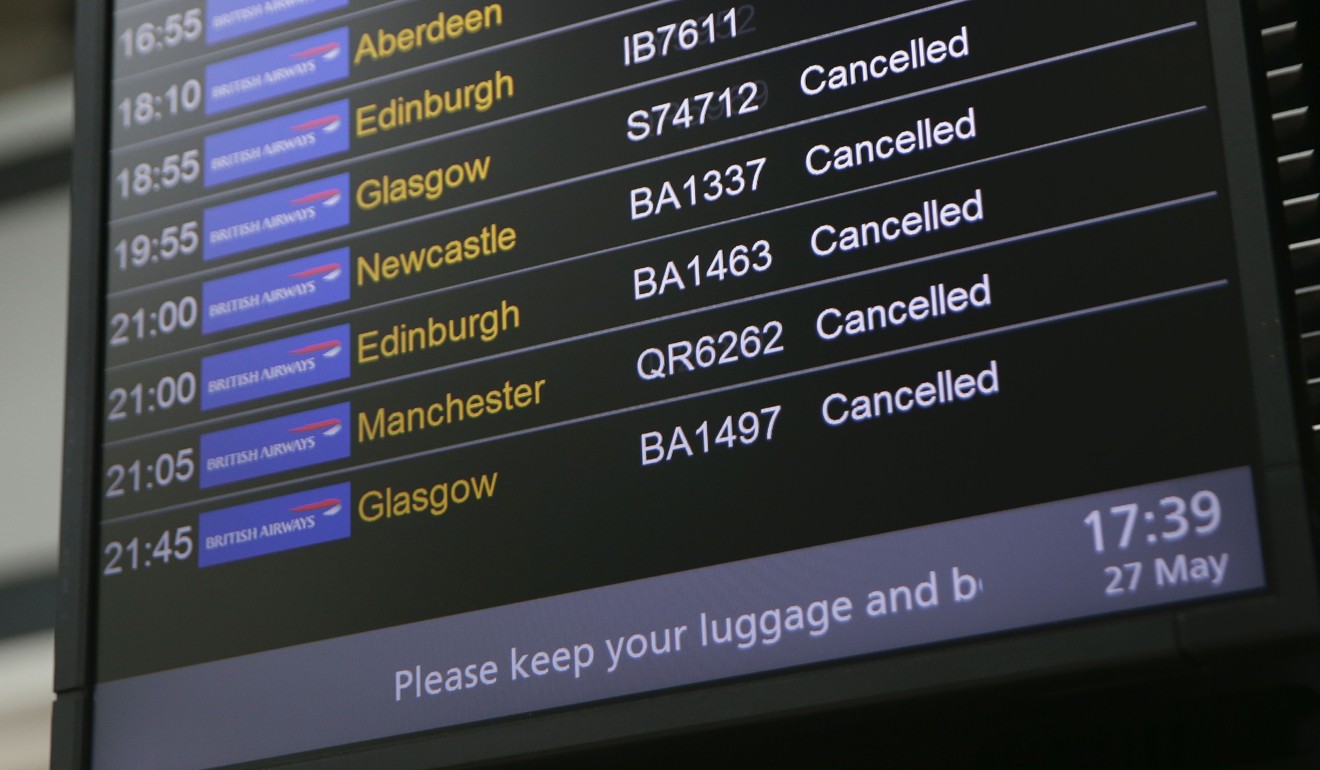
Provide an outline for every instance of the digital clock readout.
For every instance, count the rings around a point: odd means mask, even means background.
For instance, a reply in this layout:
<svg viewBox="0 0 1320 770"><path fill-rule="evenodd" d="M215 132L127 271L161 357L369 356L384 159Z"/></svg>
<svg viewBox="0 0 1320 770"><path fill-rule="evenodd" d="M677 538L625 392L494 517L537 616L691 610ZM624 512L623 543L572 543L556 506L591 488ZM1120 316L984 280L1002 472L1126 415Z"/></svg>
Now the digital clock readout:
<svg viewBox="0 0 1320 770"><path fill-rule="evenodd" d="M1204 1L974 0L796 4L508 0L466 3L214 0L119 0L110 11L100 337L94 768L135 768L134 743L161 746L163 766L218 766L941 643L1137 611L1153 612L1265 590L1243 301L1210 16ZM333 719L283 730L223 703L263 702L263 713L293 713L310 693ZM208 703L183 702L180 692L216 693Z"/></svg>

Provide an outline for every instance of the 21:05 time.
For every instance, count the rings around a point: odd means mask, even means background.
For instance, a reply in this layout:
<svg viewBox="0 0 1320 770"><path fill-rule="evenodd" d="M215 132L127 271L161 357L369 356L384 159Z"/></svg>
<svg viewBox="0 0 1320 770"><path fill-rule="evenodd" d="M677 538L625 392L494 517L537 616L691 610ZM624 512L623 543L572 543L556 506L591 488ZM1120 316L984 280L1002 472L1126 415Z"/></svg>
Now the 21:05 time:
<svg viewBox="0 0 1320 770"><path fill-rule="evenodd" d="M106 473L108 484L104 495L107 500L122 497L126 494L167 487L173 484L187 482L193 478L196 470L193 448L185 448L177 451L164 453L148 464L136 460L127 465L117 463L109 466Z"/></svg>
<svg viewBox="0 0 1320 770"><path fill-rule="evenodd" d="M1210 490L1197 491L1188 500L1178 496L1167 496L1159 500L1158 510L1143 510L1141 505L1132 503L1110 507L1106 518L1100 510L1093 510L1082 521L1091 531L1095 553L1102 554L1107 551L1106 522L1109 522L1109 537L1117 535L1116 546L1118 550L1126 550L1134 541L1152 545L1182 541L1189 536L1208 536L1217 531L1222 520L1222 507L1218 496Z"/></svg>

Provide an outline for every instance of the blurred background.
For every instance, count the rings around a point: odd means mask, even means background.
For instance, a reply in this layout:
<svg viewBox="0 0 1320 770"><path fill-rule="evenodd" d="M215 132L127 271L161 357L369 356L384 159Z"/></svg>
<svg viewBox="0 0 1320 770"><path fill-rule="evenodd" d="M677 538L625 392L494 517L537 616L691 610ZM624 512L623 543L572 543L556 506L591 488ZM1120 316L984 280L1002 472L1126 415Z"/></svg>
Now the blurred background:
<svg viewBox="0 0 1320 770"><path fill-rule="evenodd" d="M28 770L48 767L56 578L68 269L68 186L72 128L72 0L0 0L0 770Z"/></svg>

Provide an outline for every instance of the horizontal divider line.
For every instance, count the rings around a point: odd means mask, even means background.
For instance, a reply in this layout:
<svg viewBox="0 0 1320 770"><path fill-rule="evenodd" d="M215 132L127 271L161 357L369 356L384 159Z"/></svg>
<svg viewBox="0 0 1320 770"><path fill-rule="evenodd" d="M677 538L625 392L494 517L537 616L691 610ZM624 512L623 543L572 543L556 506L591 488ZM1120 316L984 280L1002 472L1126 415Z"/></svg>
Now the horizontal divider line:
<svg viewBox="0 0 1320 770"><path fill-rule="evenodd" d="M103 526L136 520L202 504L214 504L243 495L260 494L294 485L305 484L438 454L632 413L715 395L890 358L951 345L1174 298L1229 286L1227 278L1198 284L1007 325L843 360L709 389L528 428L306 475L293 479L211 496L201 500L193 500L100 521ZM1180 200L1185 202L1207 199L1202 195ZM1124 216L1117 213L1105 221Z"/></svg>
<svg viewBox="0 0 1320 770"><path fill-rule="evenodd" d="M506 41L468 52L398 70L388 74L284 99L277 99L274 103L257 106L253 109L235 114L220 116L204 124L169 133L159 137L141 140L112 148L111 155L212 131L215 127L240 123L266 115L275 115L298 105L349 94L359 88L384 84L392 80L442 67L538 40L551 38L579 29L673 3L678 0L655 0L647 3ZM354 15L377 12L378 7L353 12ZM166 66L175 67L192 63L186 61ZM127 80L137 79L143 72L122 79ZM414 0L393 0L400 5ZM316 26L333 26L334 20ZM223 56L205 58L223 59Z"/></svg>
<svg viewBox="0 0 1320 770"><path fill-rule="evenodd" d="M833 112L690 148L660 155L477 201L325 239L315 243L329 243L461 212L474 208L515 199L693 154L862 111L870 110L919 97L1060 62L1196 28L1196 21L1178 25L1007 68ZM362 161L443 140L446 135L421 140L389 149L341 160L281 177L281 181L289 181L331 172ZM168 211L194 206L214 195L196 199L109 221L110 226L152 217ZM532 115L526 113L498 120L462 131L484 130L492 126ZM956 3L970 0L950 0ZM144 287L135 287L132 292Z"/></svg>
<svg viewBox="0 0 1320 770"><path fill-rule="evenodd" d="M760 294L677 312L480 357L436 366L408 373L287 400L277 403L192 422L103 443L104 448L113 448L244 418L281 411L293 406L344 396L351 396L355 393L545 350L581 341L755 302L764 299L788 295L809 289L844 282L965 254L1026 241L1163 210L1211 200L1217 197L1217 193L1209 192L1030 232L842 275L787 287Z"/></svg>
<svg viewBox="0 0 1320 770"><path fill-rule="evenodd" d="M261 180L160 207L144 212L109 220L108 224L113 226L200 204L277 181L281 183L332 173L361 162L374 160L471 134L568 109L708 70L722 68L731 64L832 37L838 36L949 6L963 4L972 0L949 0L936 6L900 14L824 35L663 76L496 119L465 128L439 133L420 139L346 158L338 158L316 166L299 169L274 179ZM848 113L858 108L850 108L754 133L653 157L553 183L547 185L568 184L690 154L695 152ZM880 106L884 101L862 107ZM533 192L540 188L528 188Z"/></svg>
<svg viewBox="0 0 1320 770"><path fill-rule="evenodd" d="M252 264L269 264L280 258L303 252L309 253L334 247L354 239L390 231L396 228L421 223L477 208L504 202L569 184L581 179L585 179L713 148L749 138L740 136L646 160L572 179L469 203L449 209L440 210L268 252L252 260ZM1000 76L1009 72L1032 68L1053 60L1041 61L942 85L901 95L775 128L762 130L751 136L762 136L772 132L832 118L838 115L848 114L889 105L931 93L955 88L965 84ZM228 264L113 292L107 293L107 301L172 285L219 273L244 262L240 260ZM661 240L747 219L754 216L791 209L794 204L759 213L638 241L614 249L656 242ZM1187 110L1178 111L1165 116L1081 135L1077 138L1085 138L1157 121L1207 109L1203 106ZM1195 26L1194 22L1095 47L1113 47L1141 39L1168 34ZM883 187L886 183L882 183L815 200L828 200L866 192ZM896 180L892 183L928 177L932 171ZM971 164L959 164L945 170L952 170L967 167ZM1039 147L1048 147L1069 140L1060 140ZM1014 153L1007 153L987 160L1009 157ZM1061 56L1072 57L1082 54L1074 53Z"/></svg>
<svg viewBox="0 0 1320 770"><path fill-rule="evenodd" d="M355 83L340 86L257 109L253 111L159 137L114 148L112 154L211 131L217 126L241 123L253 118L285 112L292 107L328 98L345 96L365 86L378 86L422 72L496 52L596 24L675 2L674 0L659 1L509 41L435 62L428 63ZM878 26L908 17L967 3L972 0L947 0L930 6L875 20L810 38L695 67L551 105L468 128L435 134L430 139L436 140L462 135L517 119L554 111L696 74L807 44ZM412 142L389 149L394 150L410 147L419 142Z"/></svg>
<svg viewBox="0 0 1320 770"><path fill-rule="evenodd" d="M414 0L380 0L376 6L344 11L337 15L297 19L303 25L292 27L279 26L272 28L259 30L256 37L228 39L217 44L221 48L213 48L202 39L206 49L194 56L172 63L155 65L121 77L113 77L111 81L112 88L122 83L128 83L165 70L184 66L223 60L232 54L243 55L250 49L260 49L272 39L305 35L307 31L343 23L396 6L404 5ZM120 16L130 15L153 6L172 4L176 0L150 0L131 8L115 10L114 14L116 23ZM674 0L660 0L665 3Z"/></svg>
<svg viewBox="0 0 1320 770"><path fill-rule="evenodd" d="M589 252L422 292L418 292L287 324L280 328L289 331L344 320L361 312L376 310L425 298L517 277L583 260L754 219L866 193L916 180L1021 156L1052 148L1194 115L1206 111L1205 105L1175 112L991 156L878 183L853 190L782 206L702 226L675 231L651 238ZM234 343L262 335L269 332L252 332L194 346L185 350L163 353L106 367L108 373L184 357L208 350L226 348Z"/></svg>

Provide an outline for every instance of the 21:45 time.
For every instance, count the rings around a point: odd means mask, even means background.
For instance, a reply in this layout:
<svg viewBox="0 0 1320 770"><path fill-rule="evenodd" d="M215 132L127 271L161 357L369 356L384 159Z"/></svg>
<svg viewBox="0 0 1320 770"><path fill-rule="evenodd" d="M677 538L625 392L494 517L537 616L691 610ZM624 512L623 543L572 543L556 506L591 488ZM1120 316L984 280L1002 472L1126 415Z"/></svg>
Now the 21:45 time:
<svg viewBox="0 0 1320 770"><path fill-rule="evenodd" d="M103 576L113 576L149 568L155 563L168 564L172 561L184 561L191 557L194 551L193 527L189 525L165 531L154 542L134 537L126 542L112 541L105 545L103 552L108 559L103 568Z"/></svg>

